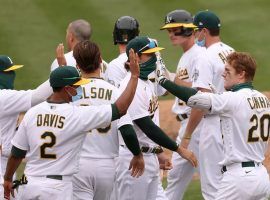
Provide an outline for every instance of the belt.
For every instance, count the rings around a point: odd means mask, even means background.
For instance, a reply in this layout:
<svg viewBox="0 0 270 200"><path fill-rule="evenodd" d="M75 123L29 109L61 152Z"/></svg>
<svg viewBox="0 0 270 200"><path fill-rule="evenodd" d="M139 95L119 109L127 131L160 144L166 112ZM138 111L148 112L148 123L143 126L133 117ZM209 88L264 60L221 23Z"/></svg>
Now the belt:
<svg viewBox="0 0 270 200"><path fill-rule="evenodd" d="M161 153L164 151L162 147L161 146L151 147L142 146L141 148L141 152L146 153L160 154Z"/></svg>
<svg viewBox="0 0 270 200"><path fill-rule="evenodd" d="M47 175L46 178L58 180L63 180L63 176L61 175Z"/></svg>
<svg viewBox="0 0 270 200"><path fill-rule="evenodd" d="M249 167L255 167L256 165L257 164L259 166L260 163L258 163L254 164L256 163L253 161L249 161L245 162L242 162L241 164L242 168ZM227 171L227 167L225 166L224 165L221 169L222 174L223 173Z"/></svg>
<svg viewBox="0 0 270 200"><path fill-rule="evenodd" d="M188 118L188 115L186 114L180 114L176 115L176 117L177 121L181 121L180 122Z"/></svg>

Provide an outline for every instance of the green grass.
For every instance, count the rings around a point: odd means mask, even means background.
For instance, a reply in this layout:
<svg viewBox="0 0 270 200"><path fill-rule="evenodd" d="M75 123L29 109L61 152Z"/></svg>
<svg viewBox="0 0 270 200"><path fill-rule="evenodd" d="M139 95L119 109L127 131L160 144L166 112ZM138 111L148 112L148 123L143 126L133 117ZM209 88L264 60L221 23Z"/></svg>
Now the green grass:
<svg viewBox="0 0 270 200"><path fill-rule="evenodd" d="M159 29L162 25L166 14L175 9L185 9L189 11L193 14L200 10L207 9L215 11L220 17L222 21L222 40L232 46L237 50L251 52L257 60L259 65L257 76L255 80L255 86L261 90L269 90L268 78L270 71L268 64L268 53L270 52L269 37L270 27L268 23L270 17L269 12L270 2L267 0L240 0L236 1L232 0L218 0L214 1L196 0L185 1L173 0L168 1L160 0L138 0L134 1L118 0L68 0L70 1L62 0L0 0L2 9L0 13L0 54L6 54L11 56L16 63L25 64L24 68L17 71L16 88L21 89L33 88L48 77L50 64L54 58L54 54L56 45L61 42L65 42L65 30L69 22L79 18L83 18L91 22L93 29L93 33L92 40L96 41L100 46L102 50L102 55L105 60L109 61L118 55L117 49L112 42L112 31L115 21L119 16L126 15L134 16L140 23L141 35L148 35L159 40L160 45L167 49L163 52L164 59L169 69L175 71L178 60L182 53L180 48L172 47L168 38L166 31L160 31Z"/></svg>

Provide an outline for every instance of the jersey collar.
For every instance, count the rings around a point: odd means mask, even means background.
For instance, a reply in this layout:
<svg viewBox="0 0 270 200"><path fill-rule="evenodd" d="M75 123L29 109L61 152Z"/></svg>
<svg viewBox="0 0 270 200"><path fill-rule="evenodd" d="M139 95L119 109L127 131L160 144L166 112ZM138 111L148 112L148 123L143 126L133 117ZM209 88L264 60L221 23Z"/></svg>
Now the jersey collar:
<svg viewBox="0 0 270 200"><path fill-rule="evenodd" d="M233 86L230 90L230 91L234 92L244 88L248 88L253 89L252 82L248 82L244 83L241 83Z"/></svg>

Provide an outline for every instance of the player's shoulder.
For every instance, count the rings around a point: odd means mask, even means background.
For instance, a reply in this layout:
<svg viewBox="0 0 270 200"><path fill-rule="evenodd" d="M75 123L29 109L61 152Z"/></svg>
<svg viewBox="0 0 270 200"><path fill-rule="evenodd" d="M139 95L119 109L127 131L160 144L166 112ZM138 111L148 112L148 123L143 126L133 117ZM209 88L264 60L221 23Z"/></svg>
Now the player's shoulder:
<svg viewBox="0 0 270 200"><path fill-rule="evenodd" d="M122 67L127 60L128 59L126 54L125 53L121 53L118 57L114 59L108 64L108 68L112 67L117 68Z"/></svg>

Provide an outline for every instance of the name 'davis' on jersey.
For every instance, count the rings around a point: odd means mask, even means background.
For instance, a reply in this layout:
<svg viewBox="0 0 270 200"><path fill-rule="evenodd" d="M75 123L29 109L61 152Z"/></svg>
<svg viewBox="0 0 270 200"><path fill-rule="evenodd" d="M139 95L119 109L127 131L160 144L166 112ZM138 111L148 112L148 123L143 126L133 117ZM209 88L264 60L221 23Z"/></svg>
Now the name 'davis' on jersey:
<svg viewBox="0 0 270 200"><path fill-rule="evenodd" d="M38 128L40 126L52 127L62 129L64 125L65 118L66 117L52 114L38 114L37 117L37 124Z"/></svg>
<svg viewBox="0 0 270 200"><path fill-rule="evenodd" d="M92 87L91 86L90 91L86 91L86 88L84 87L82 87L83 93L83 97L84 99L93 98L103 99L107 100L111 100L112 94L112 90L101 88Z"/></svg>
<svg viewBox="0 0 270 200"><path fill-rule="evenodd" d="M260 96L262 97L257 97L247 98L247 100L249 104L251 109L269 108L270 107L270 103L268 99L269 98L264 97Z"/></svg>

